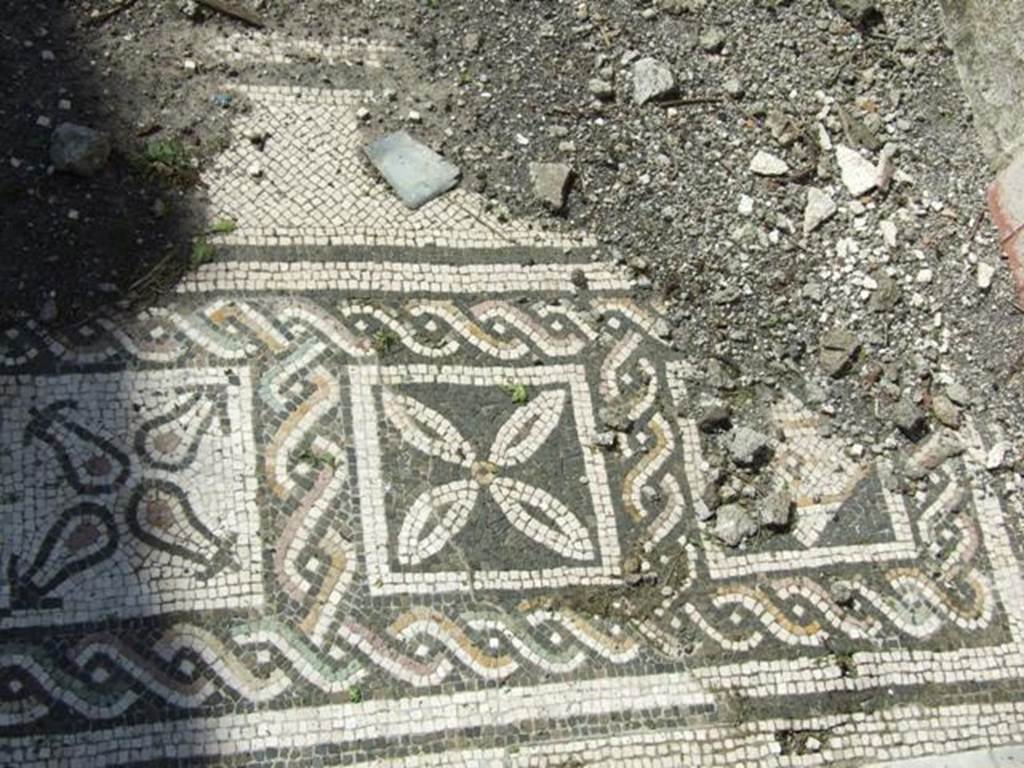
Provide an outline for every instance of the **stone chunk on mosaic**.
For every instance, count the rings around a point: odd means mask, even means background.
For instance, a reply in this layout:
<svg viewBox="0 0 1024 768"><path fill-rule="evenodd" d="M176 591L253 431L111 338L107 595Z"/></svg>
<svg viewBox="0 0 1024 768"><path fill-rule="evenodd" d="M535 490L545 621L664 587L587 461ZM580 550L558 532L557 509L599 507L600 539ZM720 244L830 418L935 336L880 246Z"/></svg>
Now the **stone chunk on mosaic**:
<svg viewBox="0 0 1024 768"><path fill-rule="evenodd" d="M365 154L408 208L414 210L451 189L457 184L460 174L457 167L403 131L381 136L364 147Z"/></svg>

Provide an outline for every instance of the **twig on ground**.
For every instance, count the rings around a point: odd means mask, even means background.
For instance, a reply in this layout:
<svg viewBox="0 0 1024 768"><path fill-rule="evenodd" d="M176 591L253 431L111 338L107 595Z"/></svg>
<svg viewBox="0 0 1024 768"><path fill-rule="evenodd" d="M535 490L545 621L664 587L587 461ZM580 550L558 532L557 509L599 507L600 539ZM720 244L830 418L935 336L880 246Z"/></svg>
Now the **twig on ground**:
<svg viewBox="0 0 1024 768"><path fill-rule="evenodd" d="M107 10L90 17L87 23L94 25L102 24L135 4L138 0L122 0L119 3Z"/></svg>
<svg viewBox="0 0 1024 768"><path fill-rule="evenodd" d="M694 97L680 98L657 102L659 106L667 108L670 107L695 105L717 103L723 101L723 97L719 96L707 96L703 97Z"/></svg>
<svg viewBox="0 0 1024 768"><path fill-rule="evenodd" d="M174 250L170 250L141 276L130 285L125 293L130 293L140 286L146 283L155 276L162 267L174 254Z"/></svg>
<svg viewBox="0 0 1024 768"><path fill-rule="evenodd" d="M226 0L196 0L201 4L215 11L238 19L258 28L263 28L265 24L261 17L255 14L255 13Z"/></svg>
<svg viewBox="0 0 1024 768"><path fill-rule="evenodd" d="M973 225L968 238L969 241L973 241L976 236L987 213L987 209L985 206L981 206L978 211Z"/></svg>
<svg viewBox="0 0 1024 768"><path fill-rule="evenodd" d="M1024 221L1000 239L1000 244L1004 245L1014 238L1024 230Z"/></svg>

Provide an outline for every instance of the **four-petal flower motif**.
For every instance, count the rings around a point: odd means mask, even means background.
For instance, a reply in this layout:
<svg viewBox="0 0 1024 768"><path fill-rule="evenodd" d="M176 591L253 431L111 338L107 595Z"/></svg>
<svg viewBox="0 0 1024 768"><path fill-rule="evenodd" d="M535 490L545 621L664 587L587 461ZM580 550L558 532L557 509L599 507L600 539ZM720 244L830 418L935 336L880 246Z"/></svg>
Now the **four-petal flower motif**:
<svg viewBox="0 0 1024 768"><path fill-rule="evenodd" d="M382 393L383 413L405 441L429 456L466 469L468 477L425 490L412 504L398 534L397 557L403 565L417 565L441 551L468 523L481 493L489 493L508 522L531 540L570 559L584 561L594 559L595 549L588 529L567 506L547 492L520 480L504 476L501 471L522 465L535 455L558 425L567 401L567 391L556 389L543 391L526 405L517 409L499 429L486 458L480 458L473 446L448 419L414 398L386 389Z"/></svg>

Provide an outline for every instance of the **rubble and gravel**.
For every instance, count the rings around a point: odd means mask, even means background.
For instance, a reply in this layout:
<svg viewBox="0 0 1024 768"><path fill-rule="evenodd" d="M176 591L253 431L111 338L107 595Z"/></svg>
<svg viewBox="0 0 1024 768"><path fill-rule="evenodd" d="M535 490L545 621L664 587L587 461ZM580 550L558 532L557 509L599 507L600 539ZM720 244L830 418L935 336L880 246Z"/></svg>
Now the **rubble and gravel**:
<svg viewBox="0 0 1024 768"><path fill-rule="evenodd" d="M1016 338L1024 317L1010 307L1009 280L983 206L991 173L970 135L971 119L935 7L918 0L907 3L665 3L490 6L494 22L478 57L452 56L437 66L437 80L460 82L451 98L454 118L438 120L437 130L456 129L444 149L466 158L473 187L517 215L542 211L523 172L526 163L562 157L578 174L572 204L563 220L548 219L551 228L585 228L599 235L599 257L625 265L639 252L649 267L637 276L638 289L658 293L668 307L673 345L699 362L705 372L695 383L711 394L772 399L785 389L814 400L836 434L849 437L878 455L912 450L913 439L893 427L892 409L906 397L923 416L914 439L942 425L923 393L946 378L962 381L981 395L968 414L992 419L1019 439L1024 430L1014 402L1021 388ZM630 91L634 64L645 57L661 61L675 75L677 98L637 106ZM805 351L818 348L823 329L842 330L858 342L834 351L839 379ZM732 419L767 431L764 408L741 405ZM521 33L531 12L554 30L548 39ZM451 28L473 20L453 10ZM514 145L517 132L531 138L527 149ZM445 16L432 39L445 39ZM985 266L998 264L990 283Z"/></svg>

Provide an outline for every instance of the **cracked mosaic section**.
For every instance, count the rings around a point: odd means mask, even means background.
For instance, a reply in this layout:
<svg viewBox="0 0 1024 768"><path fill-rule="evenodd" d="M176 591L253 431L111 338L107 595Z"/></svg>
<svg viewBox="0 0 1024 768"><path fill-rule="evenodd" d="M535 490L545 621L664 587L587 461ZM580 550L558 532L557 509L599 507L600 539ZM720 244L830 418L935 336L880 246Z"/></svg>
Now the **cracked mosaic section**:
<svg viewBox="0 0 1024 768"><path fill-rule="evenodd" d="M0 722L4 743L27 762L100 763L239 755L243 765L288 748L301 766L329 747L340 765L360 754L424 764L509 754L494 745L537 716L571 759L613 760L623 717L661 733L717 726L739 699L750 709L749 755L782 760L805 729L825 744L816 757L881 754L869 740L822 740L820 729L844 732L847 713L831 721L832 702L893 690L897 707L927 687L940 709L971 689L1015 690L1021 675L1020 575L1004 506L980 469L990 437L974 423L964 425L965 454L931 474L927 494L894 496L886 481L895 467L846 459L795 396L783 393L770 412L781 436L764 473L797 499L793 527L728 549L708 534L701 499L709 444L693 423L694 368L661 342L658 312L625 296L565 289L557 294L508 297L453 292L432 297L259 292L233 298L201 291L133 317L82 325L63 337L27 325L3 336L6 443L29 440L29 450L3 455L4 489L21 488L31 465L39 567L32 572L33 600L65 595L52 579L68 574L85 586L102 565L107 530L185 574L191 603L157 618L117 607L113 586L73 624L62 611L34 606L19 631L10 612L0 651ZM234 456L249 457L250 533L230 539L225 514L204 517L196 500L234 493ZM224 554L258 530L251 562ZM1020 715L982 706L994 727ZM251 593L218 579L255 579ZM50 627L44 643L31 642L38 625ZM766 741L764 735L788 729L798 736ZM184 585L158 588L168 602ZM118 742L128 728L141 747ZM29 593L7 580L5 595ZM29 573L21 552L13 574ZM656 579L634 563L651 562Z"/></svg>

